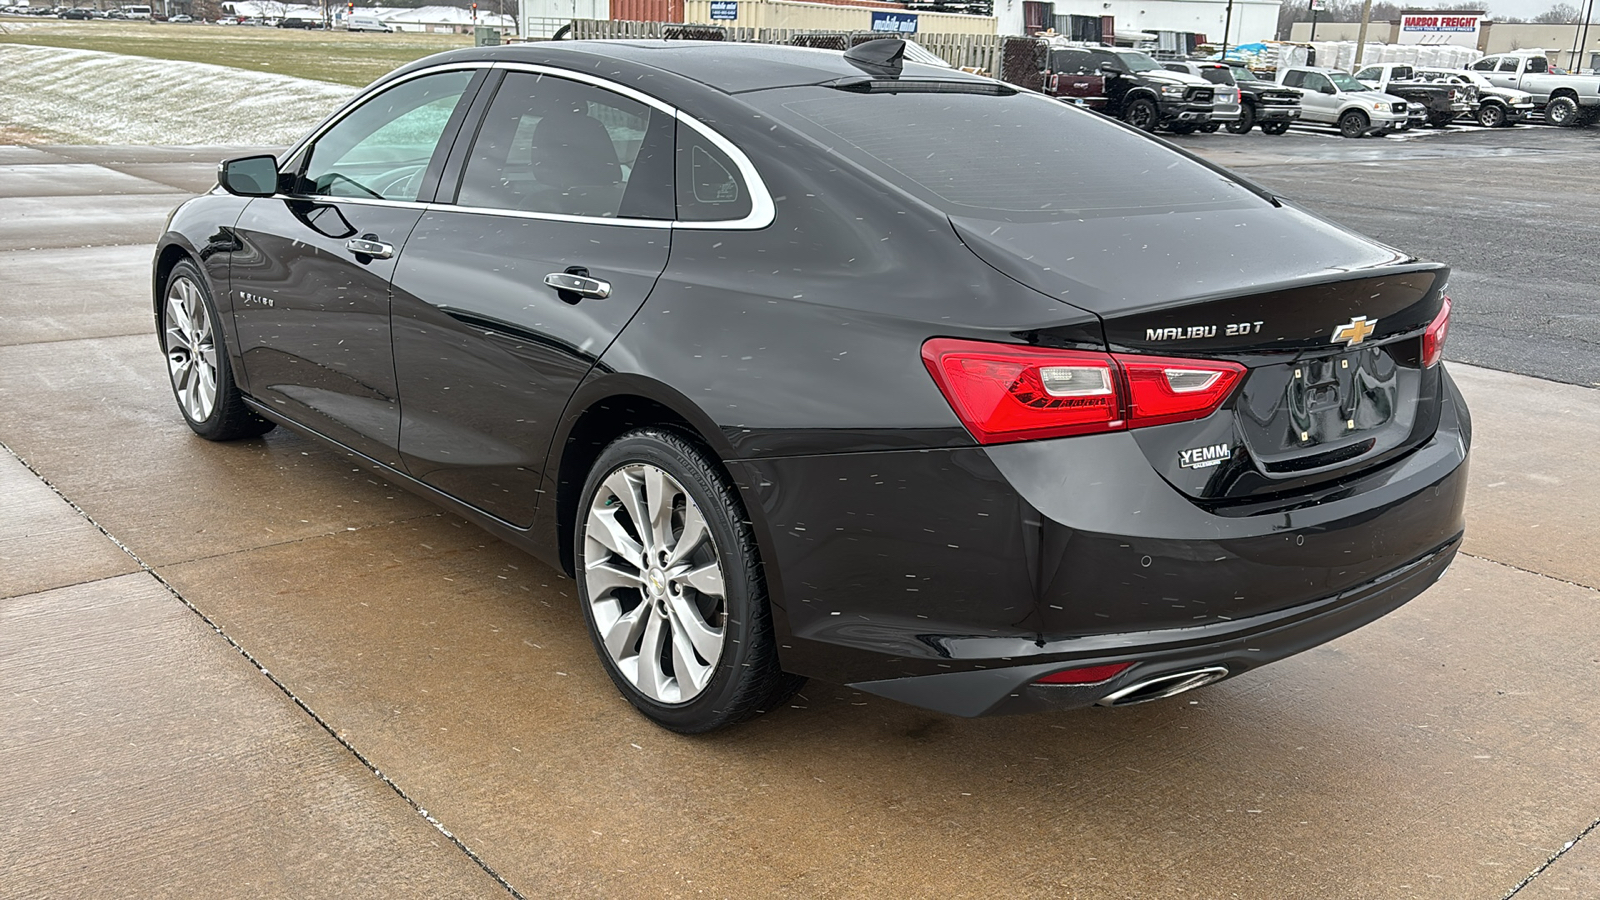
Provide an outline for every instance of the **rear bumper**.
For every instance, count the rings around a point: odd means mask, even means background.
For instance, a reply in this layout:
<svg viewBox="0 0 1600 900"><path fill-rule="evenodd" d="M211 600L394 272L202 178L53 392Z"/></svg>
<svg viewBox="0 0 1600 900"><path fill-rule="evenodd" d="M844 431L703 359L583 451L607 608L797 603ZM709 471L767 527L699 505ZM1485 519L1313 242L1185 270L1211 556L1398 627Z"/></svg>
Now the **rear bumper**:
<svg viewBox="0 0 1600 900"><path fill-rule="evenodd" d="M1367 584L1303 606L1218 627L1167 630L1120 636L1137 650L1114 650L1097 659L1085 659L1064 667L1061 662L855 683L849 687L918 706L967 717L1089 707L1132 686L1166 675L1215 668L1231 677L1323 644L1382 617L1417 596L1437 581L1453 560L1461 543L1460 533L1443 546ZM1038 685L1033 681L1056 670L1130 661L1133 666L1107 681L1085 685Z"/></svg>
<svg viewBox="0 0 1600 900"><path fill-rule="evenodd" d="M1424 591L1445 569L1462 535L1470 421L1449 380L1434 437L1397 460L1278 505L1264 504L1248 511L1210 510L1192 502L1161 477L1129 434L1120 433L995 446L730 461L761 542L784 669L960 715L1090 704L1130 682L1183 667L1217 663L1235 674L1339 636ZM1026 687L1041 673L1113 662L1136 663L1116 680L1089 689Z"/></svg>

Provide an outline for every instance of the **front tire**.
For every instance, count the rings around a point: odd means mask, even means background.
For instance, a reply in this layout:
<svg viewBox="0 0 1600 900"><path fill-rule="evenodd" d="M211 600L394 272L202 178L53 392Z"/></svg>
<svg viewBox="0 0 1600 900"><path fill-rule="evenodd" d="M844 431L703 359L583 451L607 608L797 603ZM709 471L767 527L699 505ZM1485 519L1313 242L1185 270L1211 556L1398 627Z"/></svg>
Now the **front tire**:
<svg viewBox="0 0 1600 900"><path fill-rule="evenodd" d="M1349 110L1338 118L1338 126L1341 134L1347 138L1359 138L1370 128L1370 120L1365 113L1359 110Z"/></svg>
<svg viewBox="0 0 1600 900"><path fill-rule="evenodd" d="M1476 120L1481 127L1492 128L1502 127L1507 124L1507 119L1505 109L1497 103L1481 104L1476 114Z"/></svg>
<svg viewBox="0 0 1600 900"><path fill-rule="evenodd" d="M271 430L275 424L250 411L233 379L229 357L219 324L220 320L204 278L194 263L186 259L177 263L168 275L159 333L162 352L167 358L170 382L180 410L187 424L197 434L214 442L259 436Z"/></svg>
<svg viewBox="0 0 1600 900"><path fill-rule="evenodd" d="M1560 127L1574 127L1581 124L1580 108L1575 100L1569 96L1560 96L1551 99L1545 109L1544 114L1548 123Z"/></svg>
<svg viewBox="0 0 1600 900"><path fill-rule="evenodd" d="M1159 113L1155 103L1147 98L1139 98L1129 103L1124 111L1123 119L1127 124L1146 132L1154 132L1159 122Z"/></svg>
<svg viewBox="0 0 1600 900"><path fill-rule="evenodd" d="M1241 106L1241 115L1237 121L1227 123L1227 130L1234 134L1247 134L1255 124L1256 118L1253 106L1246 104ZM1262 128L1265 132L1265 124Z"/></svg>
<svg viewBox="0 0 1600 900"><path fill-rule="evenodd" d="M628 701L655 723L679 733L701 733L734 724L785 701L804 681L780 670L759 554L739 497L716 462L682 435L659 427L627 432L606 448L593 465L581 494L574 555L580 600L594 645L610 678Z"/></svg>

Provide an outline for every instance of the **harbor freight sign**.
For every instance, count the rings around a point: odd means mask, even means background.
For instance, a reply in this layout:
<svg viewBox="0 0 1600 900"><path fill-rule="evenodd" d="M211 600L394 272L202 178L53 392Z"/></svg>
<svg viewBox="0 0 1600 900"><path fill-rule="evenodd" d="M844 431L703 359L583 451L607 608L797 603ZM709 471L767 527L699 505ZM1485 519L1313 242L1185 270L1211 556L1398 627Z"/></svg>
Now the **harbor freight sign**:
<svg viewBox="0 0 1600 900"><path fill-rule="evenodd" d="M715 20L736 20L738 16L738 5L737 0L713 0L710 4L710 19Z"/></svg>
<svg viewBox="0 0 1600 900"><path fill-rule="evenodd" d="M873 11L871 19L871 31L877 33L911 34L917 32L917 15L905 13Z"/></svg>
<svg viewBox="0 0 1600 900"><path fill-rule="evenodd" d="M1480 12L1407 10L1402 12L1398 44L1447 45L1477 47L1481 21L1486 13Z"/></svg>

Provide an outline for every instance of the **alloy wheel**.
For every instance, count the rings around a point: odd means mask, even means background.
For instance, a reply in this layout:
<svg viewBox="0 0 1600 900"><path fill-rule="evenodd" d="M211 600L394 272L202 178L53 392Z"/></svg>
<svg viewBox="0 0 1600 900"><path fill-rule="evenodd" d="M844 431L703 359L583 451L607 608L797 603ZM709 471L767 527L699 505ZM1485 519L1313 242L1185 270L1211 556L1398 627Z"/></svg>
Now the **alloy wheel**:
<svg viewBox="0 0 1600 900"><path fill-rule="evenodd" d="M190 422L201 423L209 419L216 405L218 382L218 363L215 328L200 289L190 278L180 277L172 281L165 301L164 322L165 346L170 376L179 403Z"/></svg>
<svg viewBox="0 0 1600 900"><path fill-rule="evenodd" d="M605 652L627 681L649 699L666 704L686 703L701 694L712 680L727 637L727 602L723 568L703 512L681 484L666 471L649 464L631 463L613 470L600 484L588 509L582 570L592 617Z"/></svg>

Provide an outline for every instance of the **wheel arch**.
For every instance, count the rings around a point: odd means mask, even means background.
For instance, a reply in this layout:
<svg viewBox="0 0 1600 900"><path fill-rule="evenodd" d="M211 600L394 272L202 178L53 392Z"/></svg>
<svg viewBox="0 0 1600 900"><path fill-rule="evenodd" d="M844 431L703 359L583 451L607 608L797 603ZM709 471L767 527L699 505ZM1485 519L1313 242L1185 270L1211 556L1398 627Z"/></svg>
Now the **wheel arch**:
<svg viewBox="0 0 1600 900"><path fill-rule="evenodd" d="M672 429L703 449L722 470L743 498L745 492L726 463L735 453L732 445L708 415L684 395L660 382L644 376L607 373L586 380L569 402L561 427L553 439L547 471L554 472L555 513L553 519L558 556L562 569L569 575L575 574L573 543L582 490L591 466L607 445L626 432L642 427L654 426ZM758 544L764 530L757 525Z"/></svg>
<svg viewBox="0 0 1600 900"><path fill-rule="evenodd" d="M152 311L158 330L161 325L161 319L166 283L172 270L180 261L187 260L193 263L205 278L204 267L200 265L197 254L180 239L170 234L159 244L153 264L152 279ZM216 293L214 286L207 283L214 297Z"/></svg>
<svg viewBox="0 0 1600 900"><path fill-rule="evenodd" d="M1548 100L1552 101L1561 97L1569 97L1581 106L1581 99L1578 92L1575 88L1563 86L1553 89L1550 94Z"/></svg>

